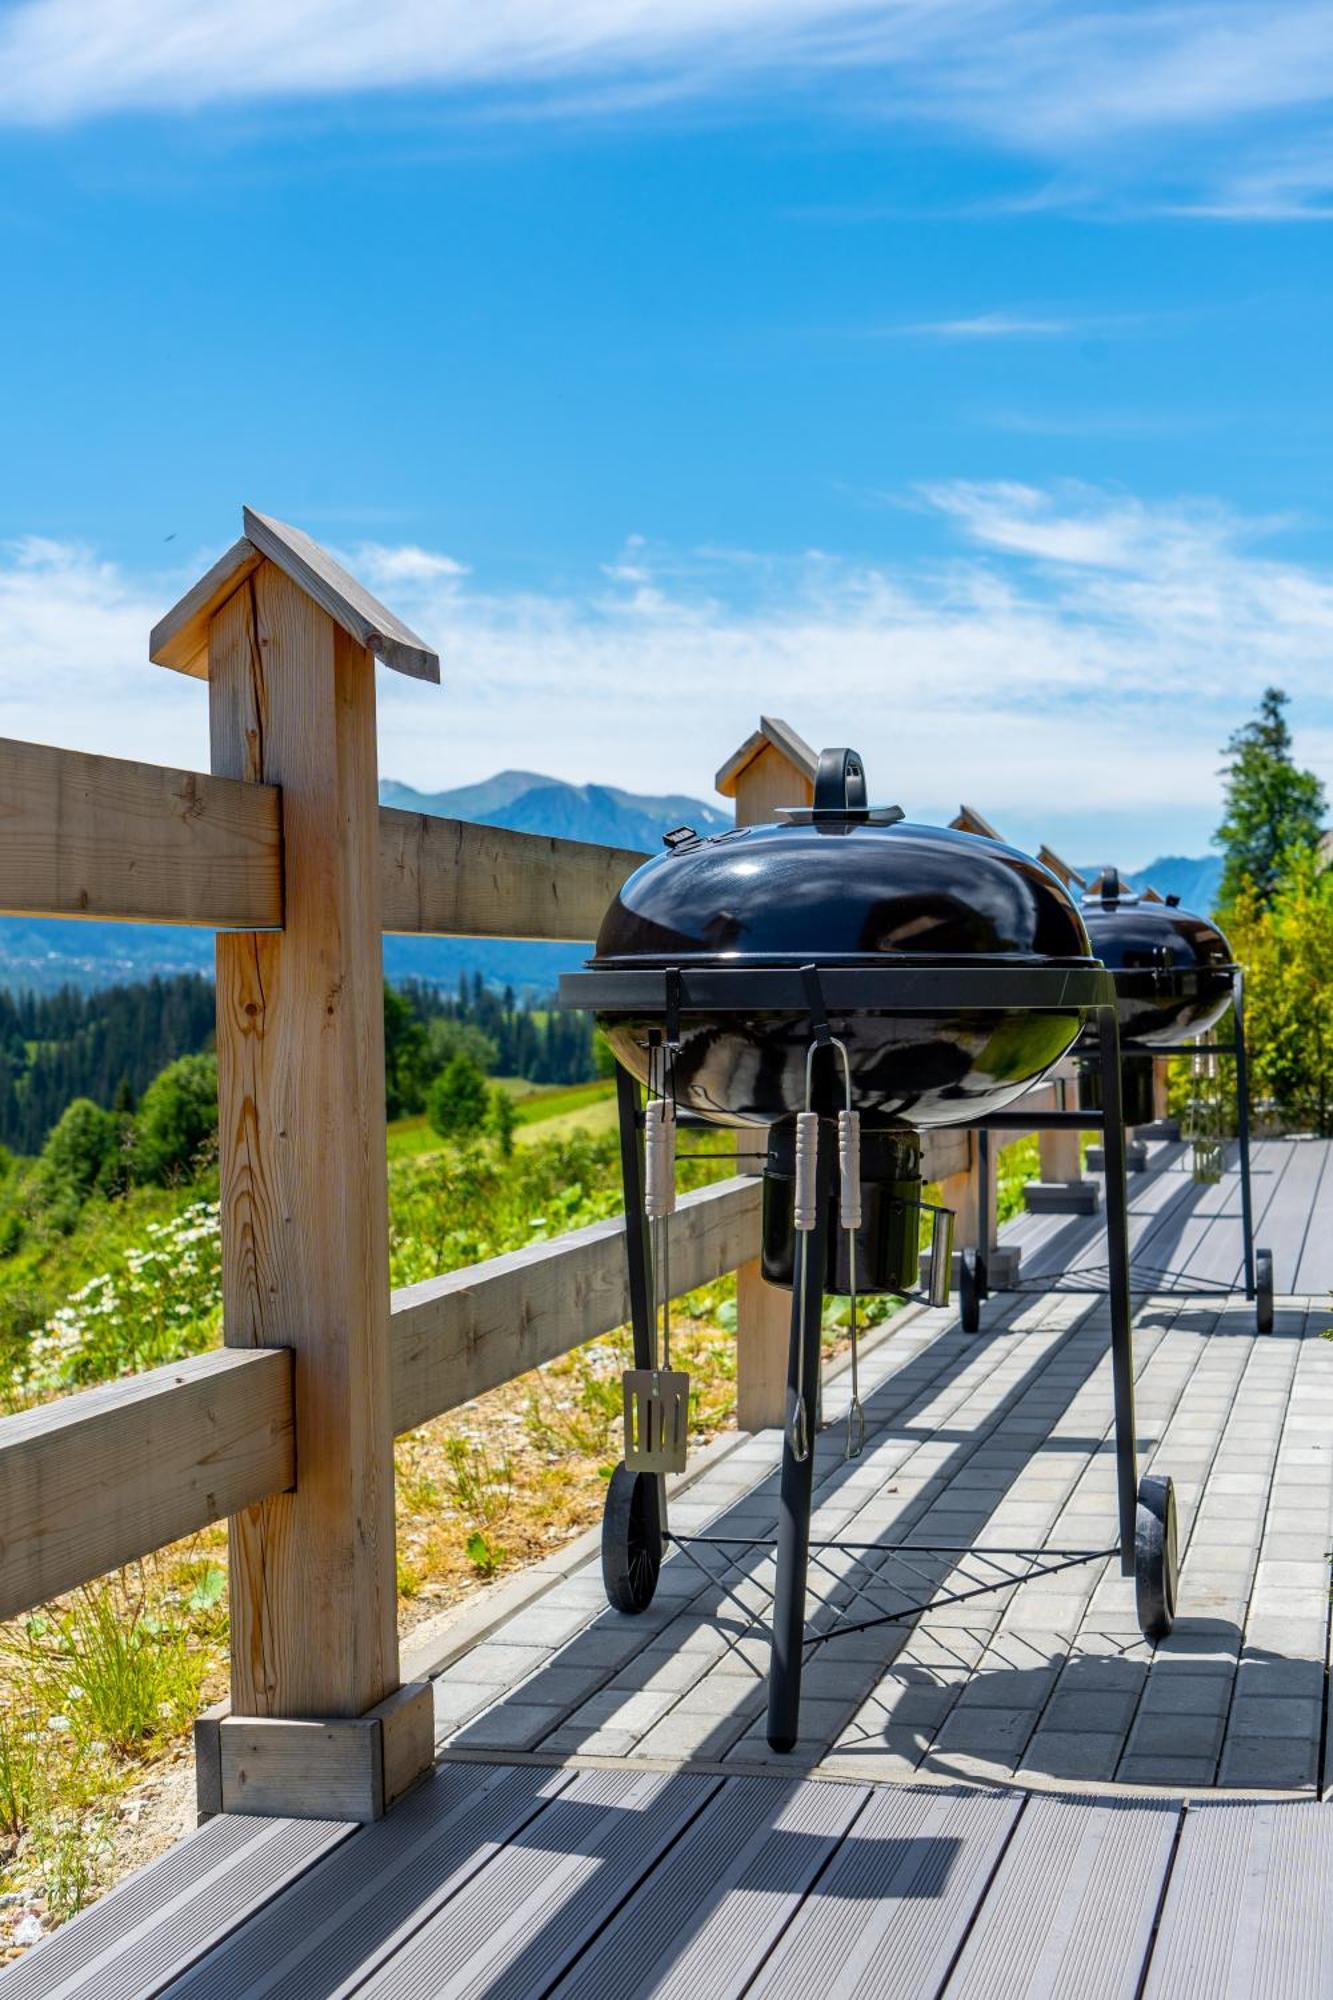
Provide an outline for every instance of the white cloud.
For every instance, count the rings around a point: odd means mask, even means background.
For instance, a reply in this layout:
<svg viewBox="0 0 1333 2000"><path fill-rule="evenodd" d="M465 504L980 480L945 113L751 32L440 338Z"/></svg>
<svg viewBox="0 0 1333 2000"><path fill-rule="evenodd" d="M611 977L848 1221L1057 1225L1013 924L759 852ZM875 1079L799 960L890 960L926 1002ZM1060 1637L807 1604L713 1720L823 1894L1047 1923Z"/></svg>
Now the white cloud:
<svg viewBox="0 0 1333 2000"><path fill-rule="evenodd" d="M910 337L936 338L947 341L989 340L1024 338L1058 338L1092 330L1095 323L1053 318L1026 317L996 312L966 318L918 323L888 330Z"/></svg>
<svg viewBox="0 0 1333 2000"><path fill-rule="evenodd" d="M1299 753L1333 778L1333 575L1263 552L1274 524L1241 520L1206 502L1155 504L1098 488L953 483L930 488L915 500L940 527L941 552L931 560L850 563L823 551L789 560L715 549L678 553L632 541L632 559L594 567L585 592L494 592L450 558L401 565L388 601L443 653L442 689L380 675L381 769L429 791L475 779L503 766L707 795L713 772L764 711L784 714L813 741L854 741L867 755L877 790L925 817L947 814L966 796L1020 841L1046 838L1076 859L1106 848L1128 861L1170 848L1196 852L1216 821L1218 747L1273 679L1292 693ZM189 576L132 580L85 550L15 544L0 563L0 733L196 765L207 759L203 688L145 664L147 628ZM380 578L393 572L395 551L381 552Z"/></svg>
<svg viewBox="0 0 1333 2000"><path fill-rule="evenodd" d="M447 555L422 549L413 545L389 547L376 543L365 543L353 554L352 565L357 575L376 588L387 588L396 584L413 583L460 577L468 574L468 567Z"/></svg>
<svg viewBox="0 0 1333 2000"><path fill-rule="evenodd" d="M387 93L440 94L494 111L592 118L754 87L827 91L833 77L840 111L977 130L1020 153L1124 185L1153 170L1155 137L1213 150L1206 186L1236 178L1238 209L1257 217L1309 201L1299 188L1262 193L1272 154L1296 146L1300 121L1315 127L1333 95L1333 10L1298 0L1147 0L1130 7L1100 8L1082 0L536 0L385 0L371 9L354 0L115 0L20 0L0 17L0 123L44 125L133 109L178 116L207 106ZM1279 143L1258 132L1249 162L1236 138L1264 125L1281 127Z"/></svg>

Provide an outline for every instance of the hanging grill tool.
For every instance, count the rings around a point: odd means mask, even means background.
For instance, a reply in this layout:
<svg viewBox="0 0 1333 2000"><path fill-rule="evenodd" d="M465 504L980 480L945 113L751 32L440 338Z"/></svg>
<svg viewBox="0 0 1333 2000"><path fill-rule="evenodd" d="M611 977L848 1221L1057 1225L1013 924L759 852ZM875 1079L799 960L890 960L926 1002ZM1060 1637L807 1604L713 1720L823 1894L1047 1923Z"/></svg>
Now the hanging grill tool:
<svg viewBox="0 0 1333 2000"><path fill-rule="evenodd" d="M689 1374L670 1369L670 1218L676 1207L675 1171L677 1122L674 1096L666 1087L667 1051L659 1054L664 1086L646 1104L644 1130L644 1208L651 1237L651 1266L654 1289L651 1367L629 1369L623 1373L625 1465L638 1472L673 1473L685 1470L689 1427Z"/></svg>
<svg viewBox="0 0 1333 2000"><path fill-rule="evenodd" d="M1220 1088L1218 1059L1215 1053L1196 1050L1192 1056L1191 1094L1189 1105L1192 1179L1198 1185L1217 1185L1222 1179L1224 1164L1223 1108Z"/></svg>

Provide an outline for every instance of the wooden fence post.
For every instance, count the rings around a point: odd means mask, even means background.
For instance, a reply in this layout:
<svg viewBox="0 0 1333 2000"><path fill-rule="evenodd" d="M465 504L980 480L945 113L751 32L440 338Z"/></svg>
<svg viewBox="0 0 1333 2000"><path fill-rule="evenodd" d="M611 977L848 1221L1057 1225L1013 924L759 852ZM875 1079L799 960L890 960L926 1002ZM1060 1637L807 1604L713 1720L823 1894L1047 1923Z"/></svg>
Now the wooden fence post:
<svg viewBox="0 0 1333 2000"><path fill-rule="evenodd" d="M208 1747L204 1808L374 1819L433 1759L431 1688L400 1690L397 1637L374 658L421 678L438 679L438 659L304 535L246 511L245 537L153 633L152 658L208 677L213 772L282 787L283 929L218 935L217 980L224 1333L228 1346L290 1347L295 1357L296 1485L230 1520L231 1712Z"/></svg>
<svg viewBox="0 0 1333 2000"><path fill-rule="evenodd" d="M737 1428L752 1431L783 1424L791 1307L789 1292L764 1282L758 1258L739 1266L737 1279ZM786 724L775 718L762 717L759 728L722 767L715 781L718 792L735 800L735 824L742 826L771 820L777 806L811 804L818 755Z"/></svg>

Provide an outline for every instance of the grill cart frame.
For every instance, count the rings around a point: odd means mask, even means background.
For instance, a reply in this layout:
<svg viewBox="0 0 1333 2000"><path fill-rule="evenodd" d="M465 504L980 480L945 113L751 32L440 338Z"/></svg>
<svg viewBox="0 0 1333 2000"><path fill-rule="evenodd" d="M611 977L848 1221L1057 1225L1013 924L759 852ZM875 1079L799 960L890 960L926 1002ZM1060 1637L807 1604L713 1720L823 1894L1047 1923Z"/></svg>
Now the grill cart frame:
<svg viewBox="0 0 1333 2000"><path fill-rule="evenodd" d="M1274 1322L1274 1271L1271 1251L1254 1244L1248 1057L1244 1021L1244 977L1242 967L1232 964L1230 1007L1234 1022L1235 1044L1210 1039L1167 1044L1120 1038L1120 1056L1152 1058L1170 1054L1214 1056L1233 1059L1244 1295L1255 1307L1256 1331L1271 1334ZM973 1123L978 1133L977 1168L979 1213L988 1216L993 1172L989 1135L990 1131L1021 1130L1096 1129L1104 1125L1104 1113L1094 1110L1034 1110L1002 1112ZM990 1293L985 1243L961 1253L960 1302L964 1331L975 1332L979 1329L981 1304ZM1075 1274L1016 1281L1002 1289L1014 1292L1055 1291L1099 1294L1109 1284L1108 1268L1088 1265ZM1131 1261L1131 1284L1156 1294L1186 1290L1183 1273ZM1187 1290L1194 1296L1230 1296L1233 1287L1219 1280L1190 1277ZM1111 973L1122 998L1128 981L1138 978L1151 983L1155 974ZM1070 1054L1095 1054L1086 1027Z"/></svg>
<svg viewBox="0 0 1333 2000"><path fill-rule="evenodd" d="M826 1013L935 1014L948 1007L987 1013L1085 1011L1096 1022L1103 1091L1102 1113L1077 1115L1103 1127L1106 1156L1106 1225L1117 1484L1117 1538L1093 1549L980 1551L948 1545L810 1541L815 1453L793 1448L793 1420L802 1401L808 1438L815 1436L825 1271L824 1236L836 1198L837 1162L822 1131L816 1157L821 1200L804 1263L804 1301L794 1285L778 1521L775 1538L683 1536L669 1530L663 1476L618 1466L606 1498L602 1562L611 1604L626 1612L642 1611L652 1599L664 1550L673 1545L728 1595L727 1576L757 1552L773 1550L774 1563L767 1735L774 1751L791 1751L798 1741L802 1664L808 1651L841 1633L916 1618L925 1608L1012 1586L1024 1578L1119 1555L1122 1574L1135 1577L1139 1623L1149 1640L1164 1638L1174 1621L1177 1564L1173 1489L1166 1476L1138 1477L1127 1207L1116 990L1113 976L1098 964L1081 965L708 968L685 964L564 974L559 999L563 1006L663 1021L668 1047L682 1017L739 1011L805 1016L818 1043L829 1031L810 1004L812 982ZM640 1085L618 1066L617 1083L635 1367L654 1366L653 1283L645 1208ZM809 1569L833 1554L882 1573L886 1563L914 1570L924 1587L915 1598L895 1584L900 1607L886 1610L871 1598L872 1617L840 1617L828 1630L807 1631L805 1607ZM963 1571L960 1588L940 1589L937 1584L964 1559L995 1558L993 1576ZM984 1130L1005 1114L956 1122ZM853 1588L852 1605L868 1593Z"/></svg>

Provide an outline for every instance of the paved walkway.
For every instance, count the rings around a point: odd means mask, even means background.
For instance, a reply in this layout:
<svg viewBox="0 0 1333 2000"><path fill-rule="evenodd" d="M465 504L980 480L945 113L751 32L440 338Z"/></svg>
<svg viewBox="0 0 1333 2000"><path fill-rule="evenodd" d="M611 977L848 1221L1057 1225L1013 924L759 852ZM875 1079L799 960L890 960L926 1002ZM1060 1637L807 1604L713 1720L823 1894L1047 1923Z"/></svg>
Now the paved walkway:
<svg viewBox="0 0 1333 2000"><path fill-rule="evenodd" d="M1273 1335L1258 1337L1244 1299L1201 1306L1178 1300L1145 1303L1136 1316L1139 1432L1144 1465L1170 1471L1178 1486L1183 1550L1179 1622L1156 1654L1138 1636L1131 1584L1112 1557L821 1645L806 1666L798 1763L847 1776L906 1778L925 1771L958 1778L1315 1790L1322 1776L1333 1480L1333 1344L1321 1337L1333 1314L1306 1301L1282 1303ZM993 1302L980 1335L964 1336L951 1313L918 1312L881 1345L868 1370L866 1451L847 1464L837 1421L817 1441L815 1539L1106 1549L1115 1534L1107 1322L1103 1301L1051 1294ZM606 1611L595 1561L568 1577L441 1673L436 1688L442 1747L448 1750L771 1766L763 1715L767 1644L750 1617L765 1612L770 1560L757 1552L744 1560L745 1584L725 1595L679 1552L667 1559L655 1604L636 1620ZM763 1536L773 1528L779 1440L768 1434L743 1442L670 1510L682 1533ZM846 1585L846 1564L812 1574L811 1617Z"/></svg>

